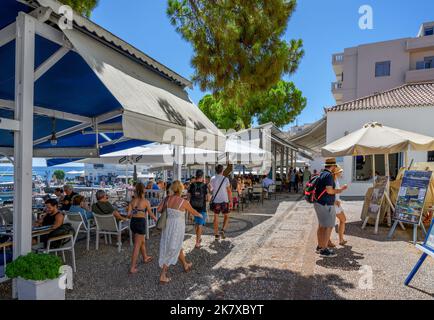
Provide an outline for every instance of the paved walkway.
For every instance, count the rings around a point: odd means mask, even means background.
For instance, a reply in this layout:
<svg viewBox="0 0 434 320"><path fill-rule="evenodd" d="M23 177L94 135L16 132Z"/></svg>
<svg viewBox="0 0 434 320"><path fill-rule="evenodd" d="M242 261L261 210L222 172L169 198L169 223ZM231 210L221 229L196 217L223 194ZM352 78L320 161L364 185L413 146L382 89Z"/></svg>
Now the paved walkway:
<svg viewBox="0 0 434 320"><path fill-rule="evenodd" d="M337 249L338 257L334 259L322 259L315 253L316 241L316 219L312 206L301 200L299 196L285 194L278 196L277 200L266 201L263 206L257 203L241 213L233 213L226 241L214 242L211 222L206 227L203 248L194 250L193 226L188 226L184 246L188 259L194 263L194 270L186 275L180 266L171 267L172 283L162 286L158 283L159 270L157 260L158 256L159 236L158 231L154 230L148 243L149 252L157 259L148 265L140 265L138 274L132 277L127 275L131 250L126 241L120 255L114 246L102 245L100 250L86 252L83 241L78 243L77 263L78 271L74 279L74 290L66 294L69 299L266 299L432 299L434 295L432 284L434 277L434 261L429 258L415 279L412 288L404 287L403 281L421 254L410 243L411 231L398 231L393 241L386 241L387 228L381 228L378 235L373 235L373 227L362 232L360 218L361 202L345 202L348 219L347 237L348 246ZM0 288L0 297L8 297L9 287L3 284Z"/></svg>

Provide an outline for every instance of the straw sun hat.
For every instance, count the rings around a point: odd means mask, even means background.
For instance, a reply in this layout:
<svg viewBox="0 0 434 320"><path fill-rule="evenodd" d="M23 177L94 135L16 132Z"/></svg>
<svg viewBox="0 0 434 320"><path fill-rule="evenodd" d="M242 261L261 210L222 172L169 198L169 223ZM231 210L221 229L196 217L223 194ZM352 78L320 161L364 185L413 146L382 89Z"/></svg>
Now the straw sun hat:
<svg viewBox="0 0 434 320"><path fill-rule="evenodd" d="M344 171L343 168L338 165L335 166L337 167L333 170L333 174L343 173L342 172Z"/></svg>

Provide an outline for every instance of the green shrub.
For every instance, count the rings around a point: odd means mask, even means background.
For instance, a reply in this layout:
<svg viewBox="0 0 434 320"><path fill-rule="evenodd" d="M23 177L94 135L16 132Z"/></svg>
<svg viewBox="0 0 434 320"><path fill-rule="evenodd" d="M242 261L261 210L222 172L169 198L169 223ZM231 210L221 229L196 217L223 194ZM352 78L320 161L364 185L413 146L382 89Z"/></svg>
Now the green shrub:
<svg viewBox="0 0 434 320"><path fill-rule="evenodd" d="M20 257L6 266L6 273L7 277L12 279L20 277L27 280L40 281L50 280L58 278L60 274L59 269L63 264L60 258L56 256L47 254L40 254L30 253L25 256Z"/></svg>

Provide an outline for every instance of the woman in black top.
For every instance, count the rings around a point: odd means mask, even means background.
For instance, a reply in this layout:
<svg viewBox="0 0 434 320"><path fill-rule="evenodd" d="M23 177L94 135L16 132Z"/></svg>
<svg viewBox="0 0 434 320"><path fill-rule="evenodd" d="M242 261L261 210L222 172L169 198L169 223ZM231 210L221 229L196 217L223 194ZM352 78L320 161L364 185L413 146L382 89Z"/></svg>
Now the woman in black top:
<svg viewBox="0 0 434 320"><path fill-rule="evenodd" d="M41 240L46 245L51 234L57 229L63 225L64 221L64 215L60 212L58 208L58 204L57 200L53 199L48 199L45 203L46 208L45 209L46 214L37 222L36 226L52 226L50 234L41 236Z"/></svg>

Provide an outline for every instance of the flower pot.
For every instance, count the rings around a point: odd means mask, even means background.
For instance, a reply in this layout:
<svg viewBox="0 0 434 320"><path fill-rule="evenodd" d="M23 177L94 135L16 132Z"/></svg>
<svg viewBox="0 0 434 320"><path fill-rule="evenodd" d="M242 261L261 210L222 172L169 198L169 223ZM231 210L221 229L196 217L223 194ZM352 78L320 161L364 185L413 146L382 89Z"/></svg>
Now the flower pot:
<svg viewBox="0 0 434 320"><path fill-rule="evenodd" d="M65 291L66 287L65 283L67 276L67 272L65 272L57 278L52 280L40 281L27 280L22 278L17 278L17 291L19 300L65 300Z"/></svg>

